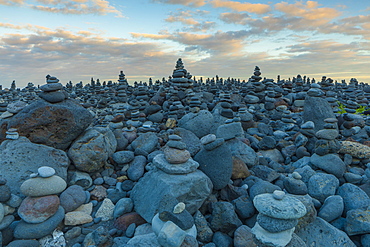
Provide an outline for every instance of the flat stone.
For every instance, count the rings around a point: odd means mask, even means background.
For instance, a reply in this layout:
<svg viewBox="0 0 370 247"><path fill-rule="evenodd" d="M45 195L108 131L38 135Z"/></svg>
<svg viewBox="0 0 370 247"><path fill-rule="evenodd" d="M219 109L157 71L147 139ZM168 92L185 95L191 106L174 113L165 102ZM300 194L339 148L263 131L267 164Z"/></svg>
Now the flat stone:
<svg viewBox="0 0 370 247"><path fill-rule="evenodd" d="M320 156L316 154L313 154L310 159L310 161L314 166L323 170L328 173L335 175L338 178L342 177L346 170L346 166L342 160L343 159L340 159L338 155L334 154L327 154L323 156Z"/></svg>
<svg viewBox="0 0 370 247"><path fill-rule="evenodd" d="M102 203L98 210L97 211L95 215L96 218L102 218L102 221L108 221L112 219L113 219L113 214L115 205L114 205L110 199L106 198L105 198Z"/></svg>
<svg viewBox="0 0 370 247"><path fill-rule="evenodd" d="M58 194L62 192L67 186L66 182L60 177L55 175L52 176L47 178L45 178L37 177L28 179L21 185L20 190L25 196L36 197L49 195Z"/></svg>
<svg viewBox="0 0 370 247"><path fill-rule="evenodd" d="M319 138L320 138L328 140L333 140L337 138L339 134L339 131L335 129L324 129L322 130L318 130L320 131L316 132L316 137Z"/></svg>
<svg viewBox="0 0 370 247"><path fill-rule="evenodd" d="M56 213L45 221L41 223L33 224L27 223L23 220L18 223L14 230L14 237L20 239L38 239L52 233L55 229L62 221L64 217L64 210L60 205Z"/></svg>
<svg viewBox="0 0 370 247"><path fill-rule="evenodd" d="M262 214L258 214L257 217L257 221L260 226L265 230L272 233L276 233L294 228L298 223L298 219L278 219L267 216Z"/></svg>
<svg viewBox="0 0 370 247"><path fill-rule="evenodd" d="M370 204L370 199L366 192L361 189L357 186L349 183L346 183L339 187L337 191L337 195L339 195L343 198L344 206L344 213L348 212L349 210L358 209L366 209Z"/></svg>
<svg viewBox="0 0 370 247"><path fill-rule="evenodd" d="M54 195L49 196L35 197L26 197L22 202L18 210L18 214L25 222L30 223L40 223L46 220L52 216L56 213L59 207L60 202L58 196Z"/></svg>
<svg viewBox="0 0 370 247"><path fill-rule="evenodd" d="M167 161L164 155L165 154L158 154L158 155L154 157L153 161L152 161L155 166L161 170L169 174L187 174L196 171L199 166L199 163L190 158L184 163L180 164L172 164Z"/></svg>
<svg viewBox="0 0 370 247"><path fill-rule="evenodd" d="M259 212L264 214L273 218L284 219L297 219L302 217L307 213L306 208L302 202L295 198L290 196L285 196L283 199L279 200L274 199L273 194L265 193L266 194L261 194L254 197L253 202L256 208Z"/></svg>
<svg viewBox="0 0 370 247"><path fill-rule="evenodd" d="M217 136L216 138L216 135L212 134L209 134L205 136L200 139L201 143L204 145L208 144L216 140Z"/></svg>
<svg viewBox="0 0 370 247"><path fill-rule="evenodd" d="M80 225L92 222L93 220L92 216L91 215L81 211L73 211L65 214L64 223L67 226L73 226Z"/></svg>
<svg viewBox="0 0 370 247"><path fill-rule="evenodd" d="M344 204L343 199L341 196L337 195L333 195L326 198L317 215L328 222L330 222L340 217L342 214L344 210Z"/></svg>
<svg viewBox="0 0 370 247"><path fill-rule="evenodd" d="M294 228L280 232L276 233L271 233L265 230L256 222L255 226L251 229L251 231L259 241L260 241L264 244L271 246L282 247L284 247L291 241L292 235L295 229Z"/></svg>
<svg viewBox="0 0 370 247"><path fill-rule="evenodd" d="M45 178L50 177L54 175L55 175L55 169L51 167L45 166L43 166L38 168L38 172L39 176Z"/></svg>
<svg viewBox="0 0 370 247"><path fill-rule="evenodd" d="M182 150L174 148L169 147L165 147L163 150L165 159L170 163L173 164L181 164L187 162L191 157L190 152L186 150Z"/></svg>
<svg viewBox="0 0 370 247"><path fill-rule="evenodd" d="M334 175L330 174L321 173L317 173L310 178L308 182L308 194L313 197L320 201L322 203L324 202L326 198L335 194L337 189L339 186L339 181Z"/></svg>

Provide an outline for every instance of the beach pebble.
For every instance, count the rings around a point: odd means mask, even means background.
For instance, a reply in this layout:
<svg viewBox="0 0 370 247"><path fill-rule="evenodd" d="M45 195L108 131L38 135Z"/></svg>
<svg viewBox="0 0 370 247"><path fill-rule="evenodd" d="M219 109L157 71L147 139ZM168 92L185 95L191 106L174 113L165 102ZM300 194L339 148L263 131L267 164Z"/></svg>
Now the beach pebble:
<svg viewBox="0 0 370 247"><path fill-rule="evenodd" d="M83 204L86 200L86 196L85 192L81 186L77 185L73 185L69 187L66 190L61 193L60 198L61 206L65 209L66 213L74 210Z"/></svg>
<svg viewBox="0 0 370 247"><path fill-rule="evenodd" d="M52 176L47 178L43 178L39 177L29 179L24 182L23 183L20 188L21 191L24 195L33 197L57 194L61 193L67 186L66 182L60 177L55 175Z"/></svg>
<svg viewBox="0 0 370 247"><path fill-rule="evenodd" d="M45 166L43 166L38 168L38 173L40 177L47 178L52 176L55 175L55 169L51 167Z"/></svg>
<svg viewBox="0 0 370 247"><path fill-rule="evenodd" d="M34 197L26 197L22 202L18 210L18 214L25 222L30 223L40 223L46 220L52 216L56 213L59 207L60 203L59 197L55 195L48 195L50 196Z"/></svg>

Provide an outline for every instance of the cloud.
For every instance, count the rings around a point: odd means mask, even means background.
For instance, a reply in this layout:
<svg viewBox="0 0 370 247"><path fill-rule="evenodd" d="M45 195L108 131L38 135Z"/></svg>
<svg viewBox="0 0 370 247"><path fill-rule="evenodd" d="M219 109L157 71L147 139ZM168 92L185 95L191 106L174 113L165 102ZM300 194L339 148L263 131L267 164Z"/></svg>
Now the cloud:
<svg viewBox="0 0 370 247"><path fill-rule="evenodd" d="M174 4L187 6L198 7L204 6L208 1L206 0L151 0L154 2L169 4Z"/></svg>
<svg viewBox="0 0 370 247"><path fill-rule="evenodd" d="M251 19L249 15L250 14L245 13L229 12L227 13L221 13L220 15L220 19L224 22L229 24L231 23L235 24L246 25Z"/></svg>
<svg viewBox="0 0 370 247"><path fill-rule="evenodd" d="M21 5L38 10L53 13L72 14L76 15L91 14L105 15L110 14L116 14L116 17L124 17L122 13L113 6L106 0L35 0L38 4L25 0L0 0L0 4L5 5Z"/></svg>
<svg viewBox="0 0 370 247"><path fill-rule="evenodd" d="M25 0L0 0L0 5L10 5L8 6L12 5L16 5L23 4Z"/></svg>
<svg viewBox="0 0 370 247"><path fill-rule="evenodd" d="M179 22L184 25L181 30L183 31L196 32L206 32L212 29L216 26L216 23L212 21L208 21L202 20L201 19L197 20L193 17L195 16L198 18L203 16L207 14L209 12L199 10L195 11L186 10L186 11L171 12L168 18L165 19L165 21L170 23Z"/></svg>
<svg viewBox="0 0 370 247"><path fill-rule="evenodd" d="M215 8L228 8L235 11L242 12L247 12L259 14L264 14L270 11L271 11L271 9L269 5L265 4L254 4L246 2L247 3L243 3L236 1L228 1L218 0L214 0L210 2Z"/></svg>
<svg viewBox="0 0 370 247"><path fill-rule="evenodd" d="M284 13L288 16L295 17L300 17L306 20L309 20L318 23L318 22L323 23L328 22L341 15L341 12L333 8L321 7L320 9L318 2L314 1L306 1L306 5L302 2L297 2L293 4L290 4L286 2L283 2L275 4L275 9Z"/></svg>

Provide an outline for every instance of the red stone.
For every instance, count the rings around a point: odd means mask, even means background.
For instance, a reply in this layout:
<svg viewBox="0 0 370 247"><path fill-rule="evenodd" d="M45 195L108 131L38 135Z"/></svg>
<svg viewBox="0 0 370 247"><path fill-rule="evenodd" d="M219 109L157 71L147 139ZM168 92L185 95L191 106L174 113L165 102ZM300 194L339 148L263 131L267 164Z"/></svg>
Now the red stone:
<svg viewBox="0 0 370 247"><path fill-rule="evenodd" d="M131 212L123 215L119 217L115 220L114 225L117 229L125 231L130 224L135 223L137 227L138 226L147 223L139 214L135 212Z"/></svg>
<svg viewBox="0 0 370 247"><path fill-rule="evenodd" d="M39 223L43 222L52 216L56 213L60 204L59 196L53 195L48 195L50 196L36 197L26 197L22 202L18 209L18 213L21 218L28 223Z"/></svg>

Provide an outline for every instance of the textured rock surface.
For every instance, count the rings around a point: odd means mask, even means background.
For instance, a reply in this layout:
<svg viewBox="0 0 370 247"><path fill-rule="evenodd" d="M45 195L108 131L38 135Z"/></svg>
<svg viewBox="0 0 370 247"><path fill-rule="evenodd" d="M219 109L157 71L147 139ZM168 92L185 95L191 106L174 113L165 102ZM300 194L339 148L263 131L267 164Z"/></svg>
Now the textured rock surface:
<svg viewBox="0 0 370 247"><path fill-rule="evenodd" d="M363 159L364 158L370 158L370 147L362 144L360 143L348 141L342 141L341 144L341 148L338 153L349 154L354 157L357 158Z"/></svg>
<svg viewBox="0 0 370 247"><path fill-rule="evenodd" d="M200 207L206 198L208 197L212 190L212 183L208 177L202 172L198 170L194 172L184 175L171 175L158 170L159 171L151 171L145 174L134 187L131 193L131 199L133 200L136 212L140 214L146 221L151 222L152 219L157 212L160 202L165 195L169 195L186 204L186 209L193 215Z"/></svg>
<svg viewBox="0 0 370 247"><path fill-rule="evenodd" d="M84 108L73 100L67 100L60 103L54 104L49 103L43 100L39 100L27 106L13 117L8 120L2 120L7 122L7 128L17 128L20 135L29 138L32 142L42 144L64 150L68 148L74 139L76 139L90 124L93 118L89 111ZM0 121L0 128L4 128L2 121ZM0 136L0 140L5 137ZM0 133L4 133L2 129Z"/></svg>
<svg viewBox="0 0 370 247"><path fill-rule="evenodd" d="M64 151L43 145L31 143L26 137L21 137L17 140L7 140L0 144L0 159L1 175L8 180L7 184L11 189L12 193L20 196L20 186L25 180L29 178L29 175L36 172L40 166L48 166L54 168L56 172L56 174L65 180L67 179L67 169L69 165L69 160L67 155Z"/></svg>
<svg viewBox="0 0 370 247"><path fill-rule="evenodd" d="M92 127L94 128L87 129L84 134L75 140L68 151L68 155L77 169L87 172L93 172L98 170L106 164L109 157L112 156L116 149L117 142L113 133L109 128L97 127Z"/></svg>

